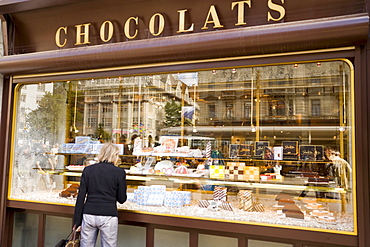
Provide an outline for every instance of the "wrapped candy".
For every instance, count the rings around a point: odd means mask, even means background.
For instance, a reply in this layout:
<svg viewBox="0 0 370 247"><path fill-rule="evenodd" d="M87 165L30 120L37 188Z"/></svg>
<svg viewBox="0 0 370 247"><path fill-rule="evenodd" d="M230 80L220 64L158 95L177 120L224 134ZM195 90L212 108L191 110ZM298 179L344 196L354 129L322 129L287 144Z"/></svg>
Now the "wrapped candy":
<svg viewBox="0 0 370 247"><path fill-rule="evenodd" d="M186 166L182 165L181 165L175 169L174 172L176 174L189 174L189 171Z"/></svg>
<svg viewBox="0 0 370 247"><path fill-rule="evenodd" d="M232 207L231 203L227 202L222 202L221 206L220 207L225 210L229 211L233 211L233 207Z"/></svg>
<svg viewBox="0 0 370 247"><path fill-rule="evenodd" d="M218 200L221 201L226 201L227 197L227 188L225 187L221 187L217 186L216 188L215 186L213 198L216 202Z"/></svg>
<svg viewBox="0 0 370 247"><path fill-rule="evenodd" d="M265 206L263 204L259 203L256 201L252 201L254 211L260 212L264 212L265 210Z"/></svg>
<svg viewBox="0 0 370 247"><path fill-rule="evenodd" d="M238 192L238 196L239 208L244 210L250 212L254 210L252 199L252 194L250 191L246 190L241 190Z"/></svg>
<svg viewBox="0 0 370 247"><path fill-rule="evenodd" d="M211 205L210 204L208 200L199 200L198 202L198 206L202 208L207 208Z"/></svg>

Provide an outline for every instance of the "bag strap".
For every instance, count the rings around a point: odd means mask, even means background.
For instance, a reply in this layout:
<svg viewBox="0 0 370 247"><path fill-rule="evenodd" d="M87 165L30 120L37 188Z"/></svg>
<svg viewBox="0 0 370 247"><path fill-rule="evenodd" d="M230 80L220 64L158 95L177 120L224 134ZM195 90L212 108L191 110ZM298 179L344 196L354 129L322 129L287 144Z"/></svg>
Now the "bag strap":
<svg viewBox="0 0 370 247"><path fill-rule="evenodd" d="M72 231L69 236L70 236L69 240L73 241L77 241L75 240L79 239L78 233L79 234L76 230L75 228L73 231L72 229Z"/></svg>
<svg viewBox="0 0 370 247"><path fill-rule="evenodd" d="M66 239L70 239L71 234L72 236L73 231L73 229L68 235L66 238Z"/></svg>
<svg viewBox="0 0 370 247"><path fill-rule="evenodd" d="M75 229L71 232L73 232L72 239L70 240L75 241L76 239L76 230Z"/></svg>

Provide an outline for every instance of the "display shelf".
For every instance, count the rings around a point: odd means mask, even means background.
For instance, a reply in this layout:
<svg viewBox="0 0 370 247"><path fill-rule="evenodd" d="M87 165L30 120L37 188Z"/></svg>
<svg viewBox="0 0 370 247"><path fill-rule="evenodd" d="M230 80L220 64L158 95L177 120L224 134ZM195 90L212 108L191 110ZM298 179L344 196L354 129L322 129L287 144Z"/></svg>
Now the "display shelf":
<svg viewBox="0 0 370 247"><path fill-rule="evenodd" d="M147 156L164 157L176 157L193 158L203 158L203 156L198 156L187 153L163 153L145 152L141 152L139 153L133 153L134 156Z"/></svg>
<svg viewBox="0 0 370 247"><path fill-rule="evenodd" d="M301 190L310 191L328 192L341 193L346 193L346 190L342 188L332 187L328 187L334 182L328 183L310 183L306 181L299 183L294 179L282 177L282 179L276 179L253 181L229 181L221 179L211 179L207 177L194 177L183 175L169 176L162 174L131 174L126 171L127 173L126 179L130 181L131 180L142 181L160 180L169 181L186 184L199 183L210 185L229 186L233 186L249 188L253 188L276 189L284 190L303 191ZM51 174L69 176L74 176L79 177L82 175L82 171L69 171L57 170L53 171L48 169L46 172ZM322 186L327 184L328 186Z"/></svg>
<svg viewBox="0 0 370 247"><path fill-rule="evenodd" d="M247 158L212 158L213 161L236 162L260 163L273 163L271 162L280 163L284 163L284 165L295 165L316 164L327 164L331 162L319 160L315 161L295 160L272 160L260 159L253 157L249 157ZM190 154L184 153L162 153L144 152L139 153L134 153L130 155L124 154L118 155L121 157L133 158L138 157L146 157L150 156L157 157L183 158L187 159L208 160L208 158L201 156L194 156ZM63 155L65 156L72 155L98 156L94 153L56 153L56 155Z"/></svg>
<svg viewBox="0 0 370 247"><path fill-rule="evenodd" d="M272 183L264 182L258 182L244 181L246 182L238 181L228 181L215 179L203 178L197 178L197 179L186 177L177 177L161 175L147 175L137 176L127 175L127 180L141 180L145 181L158 180L164 180L173 182L190 184L194 183L198 183L210 185L227 186L235 186L243 188L252 188L275 189L280 190L303 191L312 191L325 192L342 193L346 193L346 190L342 188L330 187L317 186L301 185L294 185L284 184L281 180L278 184L276 179L270 182Z"/></svg>

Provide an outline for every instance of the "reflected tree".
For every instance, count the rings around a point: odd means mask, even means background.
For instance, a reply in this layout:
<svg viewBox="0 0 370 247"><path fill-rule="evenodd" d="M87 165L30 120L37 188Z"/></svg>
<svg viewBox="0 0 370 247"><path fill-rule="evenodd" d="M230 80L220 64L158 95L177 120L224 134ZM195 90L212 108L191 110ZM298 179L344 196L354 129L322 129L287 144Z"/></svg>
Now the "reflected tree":
<svg viewBox="0 0 370 247"><path fill-rule="evenodd" d="M172 127L181 126L181 115L182 113L181 108L182 108L181 103L173 100L168 102L167 102L164 108L165 112L165 114L164 123L166 127ZM184 118L184 126L191 126L192 124L191 120L187 118Z"/></svg>
<svg viewBox="0 0 370 247"><path fill-rule="evenodd" d="M34 140L45 142L49 141L53 143L57 142L58 135L58 131L65 128L65 117L61 113L65 112L66 105L65 104L66 100L65 95L61 94L54 94L47 91L38 104L38 107L34 110L27 114L26 120L29 127L30 133L30 137Z"/></svg>

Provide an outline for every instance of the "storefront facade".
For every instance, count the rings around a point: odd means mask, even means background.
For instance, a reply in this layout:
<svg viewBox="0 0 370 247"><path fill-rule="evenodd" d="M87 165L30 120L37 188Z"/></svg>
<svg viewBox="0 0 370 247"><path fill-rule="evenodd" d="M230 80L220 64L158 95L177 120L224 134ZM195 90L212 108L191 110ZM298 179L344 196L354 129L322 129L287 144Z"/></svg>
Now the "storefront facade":
<svg viewBox="0 0 370 247"><path fill-rule="evenodd" d="M367 69L369 24L368 1L327 1L320 6L314 1L297 2L280 0L252 1L110 1L70 1L62 5L37 1L0 5L3 55L0 59L0 72L3 76L0 144L2 149L1 232L1 246L51 246L70 232L73 207L82 170L86 165L91 165L103 142L115 142L121 149L120 167L126 170L129 200L119 207L119 246L369 246L369 214L369 93Z"/></svg>

